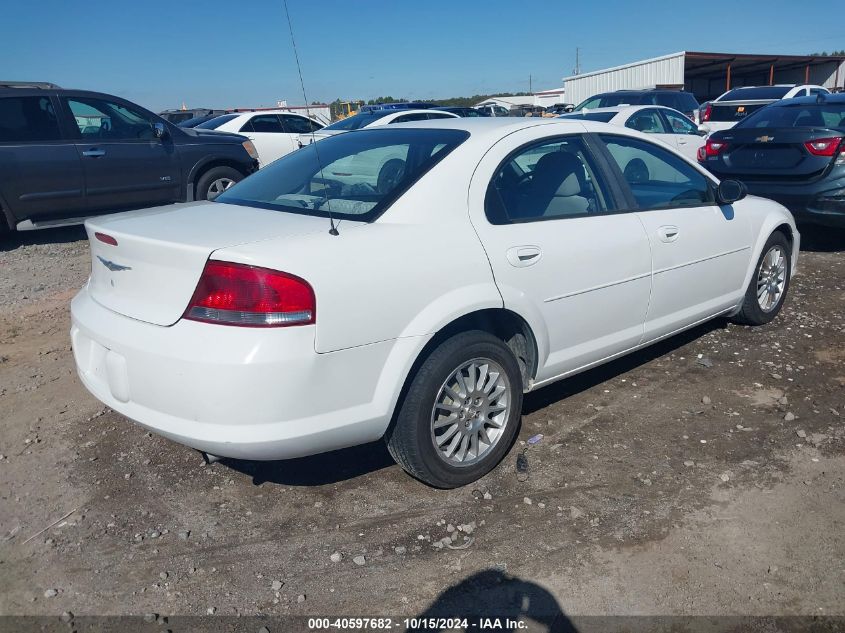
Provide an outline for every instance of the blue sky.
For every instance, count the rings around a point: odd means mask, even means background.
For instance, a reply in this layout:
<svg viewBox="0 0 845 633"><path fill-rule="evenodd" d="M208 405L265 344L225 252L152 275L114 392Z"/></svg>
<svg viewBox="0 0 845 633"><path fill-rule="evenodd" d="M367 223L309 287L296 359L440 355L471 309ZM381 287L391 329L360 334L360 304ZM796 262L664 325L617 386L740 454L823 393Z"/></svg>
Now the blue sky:
<svg viewBox="0 0 845 633"><path fill-rule="evenodd" d="M613 0L540 1L498 0L407 1L355 0L288 0L309 101L376 97L382 95L420 99L528 90L530 74L534 90L558 87L575 65L575 48L580 46L582 72L681 50L798 54L845 47L845 34L838 20L819 20L835 3L805 0L798 12L794 0L695 1L691 0L620 2ZM278 98L295 105L303 102L282 0L221 1L97 0L48 0L39 2L9 1L2 10L3 37L0 41L0 79L49 80L63 86L90 89L120 95L154 110L179 106L183 101L191 107L243 107L273 105Z"/></svg>

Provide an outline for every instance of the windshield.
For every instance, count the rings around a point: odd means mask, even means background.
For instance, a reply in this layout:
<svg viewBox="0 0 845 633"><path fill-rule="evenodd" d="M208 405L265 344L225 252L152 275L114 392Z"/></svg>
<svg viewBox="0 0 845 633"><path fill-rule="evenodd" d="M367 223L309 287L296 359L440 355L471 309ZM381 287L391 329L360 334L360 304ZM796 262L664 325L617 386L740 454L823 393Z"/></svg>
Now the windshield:
<svg viewBox="0 0 845 633"><path fill-rule="evenodd" d="M608 122L616 116L619 112L596 112L582 111L581 113L575 114L565 114L556 118L567 119L585 120L601 122Z"/></svg>
<svg viewBox="0 0 845 633"><path fill-rule="evenodd" d="M392 128L386 127L331 136L285 156L237 184L216 198L216 202L256 207L323 217L330 217L363 221L372 221L419 178L469 136L465 131L444 129Z"/></svg>
<svg viewBox="0 0 845 633"><path fill-rule="evenodd" d="M209 129L211 130L216 129L220 126L236 118L241 115L235 114L229 114L225 115L222 115L195 126L196 128L201 129Z"/></svg>
<svg viewBox="0 0 845 633"><path fill-rule="evenodd" d="M758 100L778 100L784 97L793 87L788 86L766 86L762 87L757 87L739 88L731 90L723 96L719 98L719 101Z"/></svg>
<svg viewBox="0 0 845 633"><path fill-rule="evenodd" d="M396 112L396 110L385 110L358 114L336 122L324 128L326 130L356 130L362 128L371 123L383 117Z"/></svg>
<svg viewBox="0 0 845 633"><path fill-rule="evenodd" d="M780 128L805 127L845 128L845 103L804 104L772 105L759 110L746 118L736 125L737 128L761 128L765 127Z"/></svg>

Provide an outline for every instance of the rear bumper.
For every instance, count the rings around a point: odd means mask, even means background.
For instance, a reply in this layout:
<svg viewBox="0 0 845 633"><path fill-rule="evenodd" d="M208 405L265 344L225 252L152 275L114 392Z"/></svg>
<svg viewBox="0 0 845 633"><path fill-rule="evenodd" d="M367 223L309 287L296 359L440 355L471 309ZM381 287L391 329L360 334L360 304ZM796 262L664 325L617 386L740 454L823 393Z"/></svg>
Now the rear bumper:
<svg viewBox="0 0 845 633"><path fill-rule="evenodd" d="M260 460L283 459L309 455L372 441L381 437L387 428L399 387L383 384L387 357L420 344L416 338L400 339L323 354L314 351L315 326L270 329L229 327L181 320L171 327L154 326L117 314L96 303L85 288L73 299L71 336L77 370L83 384L98 400L148 429L180 443L218 456Z"/></svg>
<svg viewBox="0 0 845 633"><path fill-rule="evenodd" d="M774 200L789 209L798 222L814 223L834 227L845 227L845 177L834 180L823 180L812 183L790 184L779 184L745 181L749 193Z"/></svg>

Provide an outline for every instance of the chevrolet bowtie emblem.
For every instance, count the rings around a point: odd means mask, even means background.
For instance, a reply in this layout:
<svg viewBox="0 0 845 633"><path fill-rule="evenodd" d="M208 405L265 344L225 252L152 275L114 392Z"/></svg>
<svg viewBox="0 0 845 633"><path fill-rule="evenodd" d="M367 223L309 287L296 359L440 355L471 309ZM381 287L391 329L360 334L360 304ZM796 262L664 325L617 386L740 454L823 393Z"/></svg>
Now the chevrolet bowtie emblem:
<svg viewBox="0 0 845 633"><path fill-rule="evenodd" d="M107 268L112 272L116 272L128 270L131 270L131 267L127 266L120 265L116 263L99 256L96 258Z"/></svg>
<svg viewBox="0 0 845 633"><path fill-rule="evenodd" d="M765 135L755 139L756 142L764 143L768 142L772 142L775 138L773 136L769 136Z"/></svg>

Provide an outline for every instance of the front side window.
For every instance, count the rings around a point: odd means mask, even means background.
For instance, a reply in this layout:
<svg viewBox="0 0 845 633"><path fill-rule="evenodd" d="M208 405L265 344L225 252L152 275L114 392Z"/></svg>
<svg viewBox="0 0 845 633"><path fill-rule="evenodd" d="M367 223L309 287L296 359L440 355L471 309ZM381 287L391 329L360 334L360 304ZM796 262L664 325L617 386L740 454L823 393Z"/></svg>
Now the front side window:
<svg viewBox="0 0 845 633"><path fill-rule="evenodd" d="M714 203L713 189L708 179L700 172L681 158L666 150L651 143L637 139L612 135L602 135L601 137L614 161L618 166L640 210L644 210L691 206L700 206Z"/></svg>
<svg viewBox="0 0 845 633"><path fill-rule="evenodd" d="M12 97L0 99L0 142L24 142L58 140L62 138L51 98L43 96L37 97Z"/></svg>
<svg viewBox="0 0 845 633"><path fill-rule="evenodd" d="M237 114L225 114L213 118L203 123L197 124L196 129L216 129L228 122L241 116Z"/></svg>
<svg viewBox="0 0 845 633"><path fill-rule="evenodd" d="M517 151L500 166L488 187L485 203L487 216L491 223L496 224L585 216L605 212L609 207L606 191L600 182L581 138L576 135L548 140L528 146Z"/></svg>
<svg viewBox="0 0 845 633"><path fill-rule="evenodd" d="M668 133L657 110L653 109L646 109L635 112L628 120L625 124L626 127L642 132L646 133L663 134Z"/></svg>
<svg viewBox="0 0 845 633"><path fill-rule="evenodd" d="M269 209L315 216L364 221L372 221L398 197L427 171L469 137L467 132L456 130L406 129L385 127L332 136L282 157L218 196L215 202Z"/></svg>
<svg viewBox="0 0 845 633"><path fill-rule="evenodd" d="M668 122L671 132L675 134L691 134L698 135L698 128L685 116L680 113L670 109L662 110L662 112Z"/></svg>
<svg viewBox="0 0 845 633"><path fill-rule="evenodd" d="M322 129L323 126L305 117L290 115L285 115L283 114L278 116L281 119L284 130L287 133L303 134L308 133Z"/></svg>
<svg viewBox="0 0 845 633"><path fill-rule="evenodd" d="M155 138L153 127L154 121L143 114L118 103L95 98L68 98L67 103L83 139L128 140L151 140Z"/></svg>

